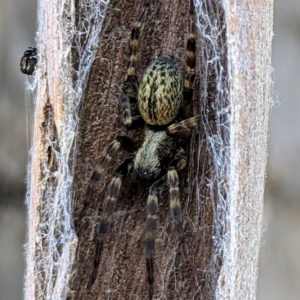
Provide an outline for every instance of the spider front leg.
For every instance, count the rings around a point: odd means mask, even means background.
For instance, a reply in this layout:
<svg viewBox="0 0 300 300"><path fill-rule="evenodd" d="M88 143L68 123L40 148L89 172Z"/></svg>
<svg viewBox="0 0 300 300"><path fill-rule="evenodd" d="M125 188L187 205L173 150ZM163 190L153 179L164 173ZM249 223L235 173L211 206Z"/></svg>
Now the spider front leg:
<svg viewBox="0 0 300 300"><path fill-rule="evenodd" d="M179 180L176 172L186 167L187 160L184 151L181 147L177 152L173 160L170 164L169 169L167 174L153 184L150 188L146 208L147 216L145 232L144 247L146 255L146 263L148 287L149 300L153 299L154 270L154 264L153 259L155 248L155 241L158 224L158 194L161 194L164 188L168 185L170 192L170 214L175 223L175 228L184 254L186 257L185 243L181 223L181 210L179 198Z"/></svg>
<svg viewBox="0 0 300 300"><path fill-rule="evenodd" d="M96 184L101 178L104 172L108 166L111 160L115 155L120 148L122 148L128 152L131 153L135 151L136 151L136 146L134 142L129 138L125 136L118 136L109 146L106 151L104 155L99 158L98 163L93 172L91 176L89 184L87 190L84 202L84 205L81 212L81 216L85 210L89 204L90 204L94 194L94 189Z"/></svg>
<svg viewBox="0 0 300 300"><path fill-rule="evenodd" d="M118 168L115 172L113 177L108 186L107 191L107 198L106 202L105 207L102 214L101 220L97 228L97 236L96 249L95 253L93 271L90 280L88 284L89 289L94 283L97 275L97 271L100 264L101 257L103 250L104 241L107 234L110 228L111 223L113 214L115 209L116 202L118 198L121 186L122 180L131 172L133 164L133 159L131 158L125 160Z"/></svg>

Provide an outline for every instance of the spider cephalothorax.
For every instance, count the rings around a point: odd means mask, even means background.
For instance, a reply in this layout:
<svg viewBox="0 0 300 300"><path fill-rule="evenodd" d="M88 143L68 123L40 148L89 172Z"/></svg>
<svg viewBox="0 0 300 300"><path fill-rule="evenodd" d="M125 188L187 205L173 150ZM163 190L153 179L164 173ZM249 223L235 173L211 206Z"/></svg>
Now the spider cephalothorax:
<svg viewBox="0 0 300 300"><path fill-rule="evenodd" d="M143 143L137 151L134 160L134 172L139 178L144 179L148 181L152 181L158 178L165 169L165 167L173 156L176 149L177 144L177 140L173 137L168 135L165 130L155 130L147 126L144 130L144 136Z"/></svg>
<svg viewBox="0 0 300 300"><path fill-rule="evenodd" d="M37 48L29 47L24 53L21 59L20 64L20 69L23 74L31 75L34 73L38 58L38 53Z"/></svg>
<svg viewBox="0 0 300 300"><path fill-rule="evenodd" d="M140 31L150 3L145 4L132 30L130 44L130 56L124 86L131 86L136 95L137 104L140 115L132 117L130 103L132 98L124 94L120 100L120 107L123 123L129 129L134 129L136 120L143 121L144 126L142 138L137 143L125 136L118 136L109 146L93 171L87 191L84 209L89 203L94 194L94 185L99 180L117 151L122 148L131 154L115 171L114 175L108 186L106 204L103 210L97 232L96 252L94 262L94 268L88 286L90 286L95 282L105 239L110 227L115 207L119 194L123 178L127 176L135 177L147 183L146 186L150 188L146 207L147 213L144 240L144 247L146 258L147 277L149 288L149 299L153 298L154 266L154 255L156 232L158 225L158 195L164 187L169 187L170 209L170 215L174 222L176 231L184 254L186 254L184 242L184 237L181 222L181 213L178 172L186 166L187 159L182 146L190 134L190 127L196 126L200 116L196 116L186 119L192 101L193 91L193 83L195 76L195 54L196 44L194 32L194 14L193 1L190 0L190 12L189 29L187 43L186 71L183 79L173 56L167 55L157 58L144 72L139 83L135 75L136 56Z"/></svg>

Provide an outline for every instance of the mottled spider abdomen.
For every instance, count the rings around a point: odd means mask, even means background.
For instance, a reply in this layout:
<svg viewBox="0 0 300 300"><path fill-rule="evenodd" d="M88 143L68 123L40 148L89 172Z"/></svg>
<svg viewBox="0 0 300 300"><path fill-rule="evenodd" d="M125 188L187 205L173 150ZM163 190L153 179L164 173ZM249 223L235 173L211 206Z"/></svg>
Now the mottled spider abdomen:
<svg viewBox="0 0 300 300"><path fill-rule="evenodd" d="M172 56L168 56L163 56L154 61L145 71L141 79L138 91L138 108L144 120L151 125L166 125L175 119L179 111L182 102L183 80L180 72Z"/></svg>

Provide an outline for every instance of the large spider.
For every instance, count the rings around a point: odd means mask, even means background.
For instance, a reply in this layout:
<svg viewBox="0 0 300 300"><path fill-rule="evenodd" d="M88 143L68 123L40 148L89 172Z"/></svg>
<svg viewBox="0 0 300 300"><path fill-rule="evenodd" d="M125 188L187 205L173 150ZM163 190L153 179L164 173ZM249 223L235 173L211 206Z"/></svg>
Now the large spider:
<svg viewBox="0 0 300 300"><path fill-rule="evenodd" d="M91 176L83 209L84 210L92 198L95 184L101 177L118 150L122 148L131 155L116 169L107 189L107 198L97 230L96 251L94 261L94 268L88 286L92 286L96 278L106 236L110 228L115 207L119 194L122 181L125 176L132 175L137 177L149 187L149 192L146 209L147 215L144 240L149 298L153 299L154 268L153 263L156 233L158 225L158 196L165 186L169 186L170 208L170 214L175 223L175 227L184 255L186 255L184 234L182 228L182 214L179 196L179 184L178 171L185 168L187 161L182 145L190 136L190 127L196 127L200 116L195 116L187 119L192 101L193 93L193 84L195 76L196 45L193 0L190 0L190 15L188 27L188 35L186 47L186 73L183 79L173 56L167 55L157 58L145 71L141 78L139 84L135 72L139 39L143 25L150 3L146 2L136 21L131 33L130 44L130 56L123 88L130 86L134 92L140 115L132 117L130 105L132 98L124 93L120 100L120 107L123 124L128 128L134 128L144 122L143 136L138 144L126 136L118 136L109 146L99 161Z"/></svg>

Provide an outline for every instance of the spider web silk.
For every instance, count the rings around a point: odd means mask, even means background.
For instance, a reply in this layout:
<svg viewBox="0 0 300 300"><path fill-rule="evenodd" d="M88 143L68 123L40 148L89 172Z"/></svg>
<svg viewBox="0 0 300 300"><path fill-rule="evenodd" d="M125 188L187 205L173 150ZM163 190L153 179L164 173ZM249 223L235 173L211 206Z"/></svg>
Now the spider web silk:
<svg viewBox="0 0 300 300"><path fill-rule="evenodd" d="M264 185L266 176L267 150L267 138L269 114L270 109L276 102L276 95L272 94L273 84L271 77L273 70L271 66L271 49L273 33L272 29L273 23L273 1L227 1L224 7L228 50L228 76L230 91L231 110L230 125L230 152L229 156L230 168L227 173L228 189L228 197L226 207L226 217L224 225L226 229L223 240L223 260L216 292L216 299L256 299L256 289L258 270L258 259L262 226Z"/></svg>
<svg viewBox="0 0 300 300"><path fill-rule="evenodd" d="M39 51L39 66L33 83L27 87L31 91L35 91L37 95L47 95L51 101L57 101L55 105L48 107L48 119L47 124L43 124L37 116L41 114L47 100L40 97L36 99L36 108L34 126L34 145L31 151L31 161L28 170L28 190L27 194L28 220L27 267L25 285L25 299L47 299L51 300L66 299L70 292L68 286L77 245L77 239L72 224L72 189L76 152L78 125L78 110L86 88L89 74L97 49L108 0L81 0L77 1L65 0L52 1L48 0L39 0L38 5L38 30L37 47ZM54 157L55 166L53 171L43 149L41 149L41 139ZM46 127L44 135L40 137L41 125ZM42 165L37 167L36 162L40 159ZM47 52L47 66L44 60ZM71 56L76 52L76 58ZM40 172L35 169L40 167ZM43 189L47 184L47 190Z"/></svg>
<svg viewBox="0 0 300 300"><path fill-rule="evenodd" d="M202 125L204 129L203 139L192 139L191 156L189 161L193 162L193 152L198 149L197 167L190 165L190 170L198 170L192 188L197 191L195 199L198 203L199 213L203 208L201 196L203 186L208 186L213 216L212 256L206 274L210 277L215 299L255 299L263 206L263 197L267 152L267 134L269 110L273 103L271 94L272 82L271 52L273 5L272 1L263 1L259 3L249 3L249 1L195 0L196 22L199 38L198 57L197 61L200 72L200 107L195 108L194 114L201 112L204 116ZM200 158L204 145L209 155L208 159L209 171L205 173ZM214 123L209 120L212 111L216 118Z"/></svg>
<svg viewBox="0 0 300 300"><path fill-rule="evenodd" d="M215 299L256 299L256 287L263 207L263 197L267 152L267 136L269 111L272 104L272 97L270 90L272 86L271 73L271 52L273 5L272 1L262 1L258 3L246 1L201 1L195 0L195 4L197 15L197 26L200 37L200 83L201 99L200 110L204 113L214 111L217 117L215 124L211 125L208 113L207 120L203 120L208 151L210 155L210 162L211 170L205 179L209 187L210 193L210 198L213 203L214 232L213 237L213 251L208 272L216 279ZM201 183L199 179L204 177L199 174L197 188ZM200 157L201 145L199 140L198 148ZM213 95L209 94L213 89Z"/></svg>
<svg viewBox="0 0 300 300"><path fill-rule="evenodd" d="M227 53L227 42L224 5L225 1L194 1L196 16L196 22L199 38L199 47L197 47L198 56L197 61L200 72L199 89L200 106L195 108L194 115L200 112L203 116L202 123L202 137L196 142L192 140L191 154L197 151L197 165L189 168L196 170L194 187L191 188L196 190L195 198L200 216L204 209L203 200L203 187L207 187L209 198L211 205L213 217L212 253L210 261L205 271L210 280L213 290L215 290L219 274L224 253L223 241L224 237L228 196L227 191L228 180L230 169L230 96L229 80L227 68L229 64ZM200 157L203 152L209 153L208 157L205 161L201 161ZM190 157L190 161L193 161L193 157Z"/></svg>

